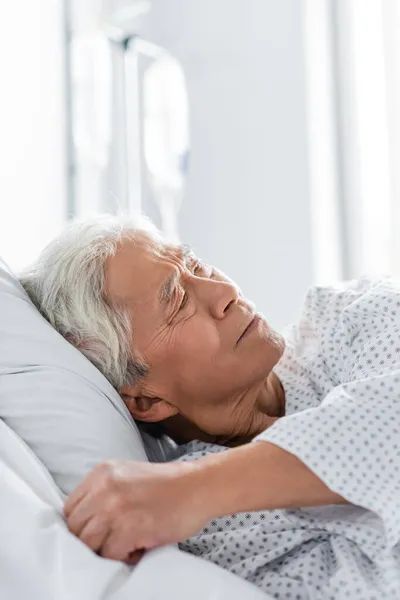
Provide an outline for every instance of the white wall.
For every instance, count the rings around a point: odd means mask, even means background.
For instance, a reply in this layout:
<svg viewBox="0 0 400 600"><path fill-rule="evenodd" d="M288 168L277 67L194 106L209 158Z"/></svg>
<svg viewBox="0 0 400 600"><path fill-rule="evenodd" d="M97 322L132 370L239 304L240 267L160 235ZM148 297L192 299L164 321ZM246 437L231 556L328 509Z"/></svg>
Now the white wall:
<svg viewBox="0 0 400 600"><path fill-rule="evenodd" d="M148 23L147 36L170 49L183 63L188 83L191 109L192 159L187 195L180 217L180 229L184 241L193 244L201 257L215 263L233 277L275 325L280 326L294 318L303 296L313 277L310 227L303 38L303 3L296 0L154 0ZM43 244L61 228L65 214L66 188L65 184L63 66L61 14L60 2L42 0L40 13L35 2L5 3L0 22L0 71L3 75L0 103L0 254L17 268L32 258Z"/></svg>
<svg viewBox="0 0 400 600"><path fill-rule="evenodd" d="M183 240L194 245L200 256L213 262L232 276L275 326L282 326L295 317L307 289L313 280L308 170L303 37L303 3L295 0L153 0L153 9L148 18L145 35L168 48L181 60L185 70L189 91L191 114L192 158L187 196L180 217L180 230Z"/></svg>
<svg viewBox="0 0 400 600"><path fill-rule="evenodd" d="M30 261L48 240L55 235L62 226L66 213L66 186L64 85L62 3L51 0L41 0L40 5L30 0L20 0L16 2L2 2L0 24L0 62L1 84L0 107L0 255L15 269Z"/></svg>

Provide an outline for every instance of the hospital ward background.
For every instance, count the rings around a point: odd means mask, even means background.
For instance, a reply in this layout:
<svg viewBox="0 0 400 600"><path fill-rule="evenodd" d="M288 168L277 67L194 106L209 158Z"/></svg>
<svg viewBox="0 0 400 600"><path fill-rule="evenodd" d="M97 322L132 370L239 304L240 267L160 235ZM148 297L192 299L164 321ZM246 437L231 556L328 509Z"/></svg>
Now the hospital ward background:
<svg viewBox="0 0 400 600"><path fill-rule="evenodd" d="M173 544L147 552L136 567L99 557L68 532L62 512L65 493L53 474L61 463L84 464L83 447L92 451L71 414L83 410L79 399L87 397L88 430L105 440L105 451L113 457L114 443L126 443L126 458L165 460L165 446L145 432L138 433L118 395L96 371L57 339L27 304L15 275L26 267L71 221L105 213L148 216L172 243L190 245L201 259L228 274L278 331L297 320L309 288L346 281L400 276L400 0L39 0L2 3L0 27L0 413L0 599L139 600L165 598L202 600L286 597L256 585ZM54 429L42 397L59 397L59 429ZM42 368L48 380L35 392L35 377ZM36 451L41 438L49 438L49 455ZM28 365L28 375L20 385L17 374ZM70 446L56 446L61 439L73 440ZM80 389L80 378L86 381L87 389ZM34 428L32 416L41 414Z"/></svg>

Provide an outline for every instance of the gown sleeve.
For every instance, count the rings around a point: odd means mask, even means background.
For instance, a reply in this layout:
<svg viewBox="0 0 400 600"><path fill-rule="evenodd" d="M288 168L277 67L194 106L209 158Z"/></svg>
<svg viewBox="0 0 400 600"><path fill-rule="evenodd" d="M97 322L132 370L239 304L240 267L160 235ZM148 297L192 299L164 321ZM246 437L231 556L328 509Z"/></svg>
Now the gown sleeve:
<svg viewBox="0 0 400 600"><path fill-rule="evenodd" d="M317 407L309 408L282 418L271 427L260 434L253 441L268 441L295 455L319 477L332 491L341 495L349 502L374 512L382 519L388 544L393 548L400 540L400 289L390 283L384 283L373 287L336 312L331 333L335 350L335 360L340 360L343 374L343 382L332 389ZM325 307L325 317L329 316Z"/></svg>

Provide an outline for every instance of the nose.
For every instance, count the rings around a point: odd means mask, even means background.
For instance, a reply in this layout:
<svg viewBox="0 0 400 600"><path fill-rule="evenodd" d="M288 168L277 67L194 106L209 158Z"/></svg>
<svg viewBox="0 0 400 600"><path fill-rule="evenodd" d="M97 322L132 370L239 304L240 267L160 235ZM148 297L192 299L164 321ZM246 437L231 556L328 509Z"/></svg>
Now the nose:
<svg viewBox="0 0 400 600"><path fill-rule="evenodd" d="M193 288L198 300L211 314L216 319L224 319L231 307L237 304L239 298L240 292L239 288L232 282L216 280L214 279L198 278L194 277L192 281Z"/></svg>

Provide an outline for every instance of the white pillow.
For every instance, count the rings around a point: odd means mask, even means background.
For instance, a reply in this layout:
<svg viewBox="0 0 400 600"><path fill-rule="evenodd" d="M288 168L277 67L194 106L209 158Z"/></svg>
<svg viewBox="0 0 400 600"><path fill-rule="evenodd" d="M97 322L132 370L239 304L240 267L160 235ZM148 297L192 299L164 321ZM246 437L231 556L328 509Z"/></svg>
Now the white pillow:
<svg viewBox="0 0 400 600"><path fill-rule="evenodd" d="M137 427L120 396L107 380L85 357L52 328L33 305L17 279L0 260L0 417L27 443L48 469L63 492L70 493L84 476L98 463L107 459L124 459L147 460L145 448ZM153 441L152 454L157 453L157 443ZM161 457L149 456L153 459L163 459L161 447Z"/></svg>

